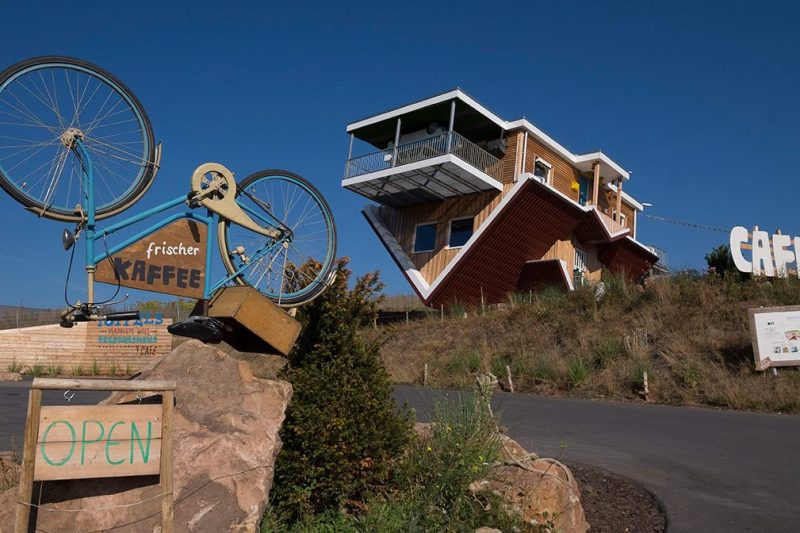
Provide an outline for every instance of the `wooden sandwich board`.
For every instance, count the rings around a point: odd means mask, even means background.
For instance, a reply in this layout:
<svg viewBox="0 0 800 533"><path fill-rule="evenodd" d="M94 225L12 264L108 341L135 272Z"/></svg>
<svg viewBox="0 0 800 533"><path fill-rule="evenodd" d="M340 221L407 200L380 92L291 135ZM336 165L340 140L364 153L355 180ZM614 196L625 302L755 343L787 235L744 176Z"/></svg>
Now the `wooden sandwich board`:
<svg viewBox="0 0 800 533"><path fill-rule="evenodd" d="M15 533L23 533L29 530L30 506L34 481L149 475L159 474L162 493L161 498L162 532L169 533L173 532L172 457L172 440L175 381L162 381L53 379L35 378L29 393L22 466L14 528ZM162 392L162 405L41 406L42 390L150 391Z"/></svg>

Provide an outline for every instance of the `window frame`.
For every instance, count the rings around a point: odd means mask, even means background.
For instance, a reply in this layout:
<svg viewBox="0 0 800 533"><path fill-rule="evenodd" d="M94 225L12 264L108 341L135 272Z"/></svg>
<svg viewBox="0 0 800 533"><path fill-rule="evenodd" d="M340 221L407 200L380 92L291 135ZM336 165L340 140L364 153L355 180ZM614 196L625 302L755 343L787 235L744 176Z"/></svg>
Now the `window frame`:
<svg viewBox="0 0 800 533"><path fill-rule="evenodd" d="M537 179L540 177L535 174L537 162L538 163L542 164L547 170L544 183L548 185L552 185L553 169L553 165L544 159L540 157L536 156L534 159L534 163L532 173Z"/></svg>
<svg viewBox="0 0 800 533"><path fill-rule="evenodd" d="M588 269L588 253L584 248L574 247L573 268L573 272L580 271L581 273L585 273ZM579 258L581 259L582 267L579 271L578 263Z"/></svg>
<svg viewBox="0 0 800 533"><path fill-rule="evenodd" d="M464 220L472 220L472 228L470 237L467 240L468 243L469 241L475 233L475 215L470 216L466 216L454 218L450 219L448 223L447 237L445 249L458 249L463 248L466 244L455 246L451 246L450 242L452 234L452 226L453 222Z"/></svg>
<svg viewBox="0 0 800 533"><path fill-rule="evenodd" d="M436 249L436 243L438 235L438 221L431 221L425 222L416 224L415 223L411 249L413 254L420 253L425 253L434 252ZM432 249L420 250L416 250L417 240L417 229L421 226L433 226L435 231L434 236L434 240Z"/></svg>

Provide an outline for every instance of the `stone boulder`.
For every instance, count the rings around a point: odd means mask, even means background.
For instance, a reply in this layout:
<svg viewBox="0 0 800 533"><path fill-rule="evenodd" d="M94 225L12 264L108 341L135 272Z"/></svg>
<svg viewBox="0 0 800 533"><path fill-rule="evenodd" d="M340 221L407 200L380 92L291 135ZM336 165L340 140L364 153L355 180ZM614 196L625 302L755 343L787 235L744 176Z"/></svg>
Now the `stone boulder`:
<svg viewBox="0 0 800 533"><path fill-rule="evenodd" d="M554 459L539 459L533 454L528 453L513 439L505 437L501 454L501 462L492 468L485 479L472 483L470 489L475 495L490 492L502 498L509 510L521 516L525 522L545 525L552 524L557 531L564 533L586 533L589 529L580 500L580 493L576 482L569 468Z"/></svg>
<svg viewBox="0 0 800 533"><path fill-rule="evenodd" d="M292 392L291 385L284 381L255 378L248 362L233 357L213 346L192 340L180 345L171 353L141 372L140 379L169 379L177 382L174 428L174 531L209 532L236 531L257 532L272 483L275 460L281 446L279 433ZM38 486L34 486L34 503L39 503L49 511L31 512L39 531L79 531L112 529L116 532L161 532L161 522L158 478L153 476L44 482L40 494ZM0 532L12 531L17 492L16 486L0 495ZM116 393L102 403L121 403L137 400L129 393ZM88 512L57 512L69 509L92 509ZM158 398L144 398L148 400L158 402Z"/></svg>

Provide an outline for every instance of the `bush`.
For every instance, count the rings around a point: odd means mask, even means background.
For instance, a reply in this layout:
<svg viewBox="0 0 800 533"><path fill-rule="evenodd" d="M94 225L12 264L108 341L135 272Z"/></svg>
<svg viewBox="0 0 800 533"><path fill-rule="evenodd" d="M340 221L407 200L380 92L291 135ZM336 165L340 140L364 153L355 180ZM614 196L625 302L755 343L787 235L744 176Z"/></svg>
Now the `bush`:
<svg viewBox="0 0 800 533"><path fill-rule="evenodd" d="M600 339L594 347L594 352L599 366L605 368L623 352L624 348L621 342L615 337L605 337Z"/></svg>
<svg viewBox="0 0 800 533"><path fill-rule="evenodd" d="M570 384L574 387L577 386L585 380L588 375L588 370L582 358L578 356L574 356L568 363L567 376Z"/></svg>
<svg viewBox="0 0 800 533"><path fill-rule="evenodd" d="M346 267L347 259L339 260L336 281L318 298L302 308L298 316L304 328L289 358L289 365L282 376L293 384L294 393L281 434L283 446L276 465L274 495L277 512L291 521L340 509L349 500L360 500L374 487L388 479L394 458L406 445L412 433L409 412L398 413L391 395L391 383L379 357L379 343L367 341L358 334L360 329L372 324L379 300L378 293L382 287L376 274L369 274L357 280L353 289L347 290L351 273Z"/></svg>

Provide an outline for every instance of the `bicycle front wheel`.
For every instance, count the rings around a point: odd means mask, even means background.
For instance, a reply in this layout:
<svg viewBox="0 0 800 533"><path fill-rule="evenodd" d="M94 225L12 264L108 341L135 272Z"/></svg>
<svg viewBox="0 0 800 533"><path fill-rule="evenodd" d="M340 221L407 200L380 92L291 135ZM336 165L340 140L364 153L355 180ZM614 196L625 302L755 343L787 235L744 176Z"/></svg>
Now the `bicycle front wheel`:
<svg viewBox="0 0 800 533"><path fill-rule="evenodd" d="M236 201L251 217L263 226L275 228L281 235L277 240L269 238L227 221L221 221L219 225L219 244L223 262L229 273L239 273L234 279L237 283L251 285L282 307L294 307L310 301L321 293L331 280L336 250L336 232L332 213L322 194L308 181L296 174L285 170L263 170L248 176L238 186Z"/></svg>
<svg viewBox="0 0 800 533"><path fill-rule="evenodd" d="M82 216L77 206L84 206L81 163L72 148L76 140L80 140L92 158L94 170L94 192L97 218L103 218L119 212L137 200L150 184L155 172L155 150L151 125L143 108L135 96L120 80L98 66L73 58L51 56L35 58L17 63L0 73L0 186L15 199L41 216L61 220L79 220Z"/></svg>

